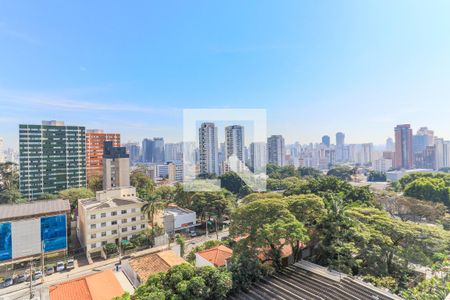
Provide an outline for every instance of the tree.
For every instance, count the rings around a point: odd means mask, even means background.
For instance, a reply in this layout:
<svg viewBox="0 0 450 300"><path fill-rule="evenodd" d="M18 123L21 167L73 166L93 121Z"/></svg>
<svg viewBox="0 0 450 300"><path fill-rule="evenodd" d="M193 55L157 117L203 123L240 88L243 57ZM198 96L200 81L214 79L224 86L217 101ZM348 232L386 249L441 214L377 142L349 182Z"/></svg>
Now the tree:
<svg viewBox="0 0 450 300"><path fill-rule="evenodd" d="M342 166L338 166L328 171L327 175L330 176L334 176L346 181L350 181L355 173L355 169L354 169L350 167Z"/></svg>
<svg viewBox="0 0 450 300"><path fill-rule="evenodd" d="M182 235L178 234L175 235L175 240L178 245L179 245L180 249L180 256L183 257L184 255L185 243L185 239Z"/></svg>
<svg viewBox="0 0 450 300"><path fill-rule="evenodd" d="M227 172L219 177L221 183L221 187L226 189L232 193L236 195L238 195L242 197L247 195L249 193L249 189L244 181L234 172Z"/></svg>
<svg viewBox="0 0 450 300"><path fill-rule="evenodd" d="M407 196L414 197L419 199L431 201L436 202L441 202L450 207L450 188L447 184L445 180L441 178L422 177L418 178L407 184L404 190L404 194Z"/></svg>
<svg viewBox="0 0 450 300"><path fill-rule="evenodd" d="M142 285L138 287L132 297L133 300L150 299L176 299L199 300L215 299L222 300L226 298L232 286L231 274L224 269L211 267L196 268L189 264L183 264L172 267L167 273L158 273L153 275Z"/></svg>
<svg viewBox="0 0 450 300"><path fill-rule="evenodd" d="M289 245L293 248L294 256L298 255L302 241L307 241L308 237L304 227L290 212L287 208L287 204L284 201L276 199L264 199L255 201L237 208L232 215L232 221L230 231L231 236L238 236L242 234L248 235L247 238L250 246L256 249L260 249L266 253L267 261L272 261L273 266L277 269L281 269L281 252L284 246Z"/></svg>
<svg viewBox="0 0 450 300"><path fill-rule="evenodd" d="M145 170L141 168L131 171L130 180L131 185L135 187L138 195L139 197L144 198L149 195L152 194L155 188L155 185L153 181L149 176L145 174Z"/></svg>
<svg viewBox="0 0 450 300"><path fill-rule="evenodd" d="M386 174L382 172L372 171L370 171L367 177L367 180L371 182L385 182L386 180Z"/></svg>
<svg viewBox="0 0 450 300"><path fill-rule="evenodd" d="M305 195L300 195L285 197L284 200L287 201L289 211L301 222L308 228L311 230L315 229L317 225L321 223L326 214L325 204L322 198L316 195L312 194L307 194Z"/></svg>
<svg viewBox="0 0 450 300"><path fill-rule="evenodd" d="M232 275L233 289L234 292L238 292L240 290L248 290L253 283L261 279L263 275L262 266L261 262L258 258L258 252L253 248L249 247L246 239L241 239L233 249L233 253L230 261L229 268Z"/></svg>
<svg viewBox="0 0 450 300"><path fill-rule="evenodd" d="M155 216L159 210L161 210L164 206L164 202L163 202L158 194L154 193L155 194L150 194L148 195L144 194L145 196L143 200L145 201L144 205L141 207L141 211L145 214L146 214L150 223L151 227L155 226Z"/></svg>
<svg viewBox="0 0 450 300"><path fill-rule="evenodd" d="M323 175L321 171L314 168L308 167L299 167L297 171L298 175L298 176L303 177L317 177Z"/></svg>
<svg viewBox="0 0 450 300"><path fill-rule="evenodd" d="M274 199L280 199L282 198L282 194L278 193L269 192L267 193L253 193L246 196L241 200L241 203L246 204L257 200L273 198Z"/></svg>
<svg viewBox="0 0 450 300"><path fill-rule="evenodd" d="M21 202L22 197L19 191L19 173L17 164L10 162L0 163L0 204L16 203Z"/></svg>
<svg viewBox="0 0 450 300"><path fill-rule="evenodd" d="M71 205L71 209L73 210L77 208L77 203L79 199L93 198L95 196L94 192L86 188L68 188L70 189L63 190L59 192L59 196L60 198L69 200L69 201Z"/></svg>
<svg viewBox="0 0 450 300"><path fill-rule="evenodd" d="M221 245L223 245L223 242L218 240L207 240L209 241L205 241L203 244L193 247L193 248L190 253L186 256L186 260L191 263L194 264L195 262L195 253L215 247Z"/></svg>
<svg viewBox="0 0 450 300"><path fill-rule="evenodd" d="M38 200L53 200L58 198L58 195L53 194L49 193L45 193L41 194L38 198Z"/></svg>
<svg viewBox="0 0 450 300"><path fill-rule="evenodd" d="M169 203L174 201L175 199L176 191L176 187L170 186L159 186L155 191L156 194L159 195L160 199L166 203Z"/></svg>
<svg viewBox="0 0 450 300"><path fill-rule="evenodd" d="M103 184L102 177L97 175L93 175L89 177L88 182L88 188L94 192L100 191L103 190Z"/></svg>

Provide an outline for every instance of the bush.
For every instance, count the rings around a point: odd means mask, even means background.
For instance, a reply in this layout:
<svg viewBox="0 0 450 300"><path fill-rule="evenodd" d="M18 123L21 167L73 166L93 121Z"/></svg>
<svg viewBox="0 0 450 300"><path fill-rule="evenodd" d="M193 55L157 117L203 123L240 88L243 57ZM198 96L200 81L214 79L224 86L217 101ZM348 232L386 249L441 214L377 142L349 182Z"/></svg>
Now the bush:
<svg viewBox="0 0 450 300"><path fill-rule="evenodd" d="M103 247L106 254L109 255L117 253L118 251L117 245L114 243L109 243L107 244Z"/></svg>

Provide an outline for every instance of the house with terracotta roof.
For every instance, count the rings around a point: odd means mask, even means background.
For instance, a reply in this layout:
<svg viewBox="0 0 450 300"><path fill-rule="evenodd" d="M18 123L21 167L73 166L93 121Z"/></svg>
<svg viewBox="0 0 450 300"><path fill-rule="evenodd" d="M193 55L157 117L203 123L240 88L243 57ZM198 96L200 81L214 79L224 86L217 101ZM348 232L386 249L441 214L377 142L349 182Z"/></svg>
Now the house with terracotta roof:
<svg viewBox="0 0 450 300"><path fill-rule="evenodd" d="M182 264L187 262L183 258L175 254L175 252L171 250L167 250L154 253L147 254L122 261L122 270L132 285L136 288L141 284L147 281L148 278L152 275L161 272L167 272L171 267Z"/></svg>
<svg viewBox="0 0 450 300"><path fill-rule="evenodd" d="M122 295L124 290L115 276L112 270L108 270L102 272L65 282L60 284L54 285L49 288L49 296L50 300L110 300L115 297Z"/></svg>
<svg viewBox="0 0 450 300"><path fill-rule="evenodd" d="M233 252L230 248L222 245L221 245L195 253L196 261L196 267L212 266L217 267L222 267L227 266L228 261L231 257Z"/></svg>

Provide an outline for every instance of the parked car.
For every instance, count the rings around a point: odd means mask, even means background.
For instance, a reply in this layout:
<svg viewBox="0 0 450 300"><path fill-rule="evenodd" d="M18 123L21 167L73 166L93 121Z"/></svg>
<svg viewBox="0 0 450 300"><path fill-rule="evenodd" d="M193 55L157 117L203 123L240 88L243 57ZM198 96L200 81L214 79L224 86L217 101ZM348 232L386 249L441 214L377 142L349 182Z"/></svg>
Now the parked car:
<svg viewBox="0 0 450 300"><path fill-rule="evenodd" d="M55 271L54 267L50 266L51 267L47 267L45 270L46 275L49 275L54 273Z"/></svg>
<svg viewBox="0 0 450 300"><path fill-rule="evenodd" d="M65 268L65 266L64 262L60 261L58 263L57 261L56 267L56 271L59 272L63 271Z"/></svg>
<svg viewBox="0 0 450 300"><path fill-rule="evenodd" d="M3 282L0 284L0 288L5 288L10 286L14 284L12 283L14 283L12 278L10 277L6 278L5 278Z"/></svg>
<svg viewBox="0 0 450 300"><path fill-rule="evenodd" d="M29 277L28 274L24 273L20 274L15 277L15 283L21 283L27 281Z"/></svg>
<svg viewBox="0 0 450 300"><path fill-rule="evenodd" d="M33 274L33 279L36 280L42 278L42 274L43 275L41 270L36 270Z"/></svg>
<svg viewBox="0 0 450 300"><path fill-rule="evenodd" d="M74 261L73 259L69 259L67 260L66 269L73 269L74 267Z"/></svg>
<svg viewBox="0 0 450 300"><path fill-rule="evenodd" d="M197 232L195 230L191 230L189 233L190 237L196 237L197 236Z"/></svg>

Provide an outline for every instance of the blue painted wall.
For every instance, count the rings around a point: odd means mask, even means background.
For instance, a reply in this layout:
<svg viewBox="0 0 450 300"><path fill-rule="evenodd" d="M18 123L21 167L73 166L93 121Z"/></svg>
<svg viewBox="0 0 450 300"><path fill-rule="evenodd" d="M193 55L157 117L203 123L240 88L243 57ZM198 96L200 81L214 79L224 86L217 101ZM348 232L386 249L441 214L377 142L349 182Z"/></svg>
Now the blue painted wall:
<svg viewBox="0 0 450 300"><path fill-rule="evenodd" d="M11 223L1 223L0 226L0 261L9 260L12 258L12 246L11 227Z"/></svg>
<svg viewBox="0 0 450 300"><path fill-rule="evenodd" d="M66 215L56 215L58 216L44 217L41 218L41 240L44 241L44 251L47 252L65 249L67 246L67 227Z"/></svg>

